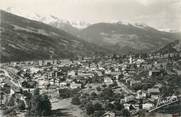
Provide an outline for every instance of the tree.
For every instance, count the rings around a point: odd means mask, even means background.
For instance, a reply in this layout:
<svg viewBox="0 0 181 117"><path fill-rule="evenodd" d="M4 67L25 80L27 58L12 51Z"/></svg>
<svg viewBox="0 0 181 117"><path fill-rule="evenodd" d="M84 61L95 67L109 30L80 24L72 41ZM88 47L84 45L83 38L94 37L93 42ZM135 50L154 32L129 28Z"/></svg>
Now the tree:
<svg viewBox="0 0 181 117"><path fill-rule="evenodd" d="M71 103L75 105L80 105L80 103L81 105L80 100L78 96L74 96L76 97L73 97Z"/></svg>
<svg viewBox="0 0 181 117"><path fill-rule="evenodd" d="M28 114L32 116L46 116L51 114L51 102L49 100L47 95L40 95L39 93L39 89L35 89L33 96L31 97L30 104L30 109Z"/></svg>
<svg viewBox="0 0 181 117"><path fill-rule="evenodd" d="M71 95L71 91L68 89L59 89L59 96L63 98L69 98Z"/></svg>
<svg viewBox="0 0 181 117"><path fill-rule="evenodd" d="M121 73L118 77L118 79L119 81L124 78L124 75L122 74Z"/></svg>
<svg viewBox="0 0 181 117"><path fill-rule="evenodd" d="M96 103L94 106L94 108L96 111L101 110L103 110L102 105L100 103Z"/></svg>
<svg viewBox="0 0 181 117"><path fill-rule="evenodd" d="M111 99L114 94L113 90L111 89L113 88L105 88L101 94L101 98L102 97L105 99Z"/></svg>
<svg viewBox="0 0 181 117"><path fill-rule="evenodd" d="M102 87L105 88L108 86L105 84L103 84Z"/></svg>
<svg viewBox="0 0 181 117"><path fill-rule="evenodd" d="M35 81L30 81L32 80L28 81L24 81L22 82L22 86L26 88L35 88L37 84L37 82Z"/></svg>
<svg viewBox="0 0 181 117"><path fill-rule="evenodd" d="M96 98L97 96L98 95L94 92L92 92L91 95L92 98Z"/></svg>
<svg viewBox="0 0 181 117"><path fill-rule="evenodd" d="M101 91L101 89L99 86L97 87L96 88L97 91Z"/></svg>
<svg viewBox="0 0 181 117"><path fill-rule="evenodd" d="M107 103L105 107L105 110L110 111L114 109L114 105L110 103Z"/></svg>
<svg viewBox="0 0 181 117"><path fill-rule="evenodd" d="M30 102L30 106L29 115L36 116L37 115L41 115L40 108L41 108L40 105L40 98L39 89L35 89L33 93L33 97L32 95Z"/></svg>
<svg viewBox="0 0 181 117"><path fill-rule="evenodd" d="M114 108L117 110L122 110L124 107L125 106L118 101L117 100L114 104Z"/></svg>
<svg viewBox="0 0 181 117"><path fill-rule="evenodd" d="M19 104L17 105L19 110L24 110L25 108L25 102L22 100L18 99L15 101Z"/></svg>
<svg viewBox="0 0 181 117"><path fill-rule="evenodd" d="M97 110L99 111L95 111L93 117L101 117L104 113L104 111L102 110Z"/></svg>
<svg viewBox="0 0 181 117"><path fill-rule="evenodd" d="M131 116L130 112L126 109L123 109L122 114L123 112L123 117L130 117Z"/></svg>
<svg viewBox="0 0 181 117"><path fill-rule="evenodd" d="M135 91L143 89L142 88L142 84L141 83L137 84L139 83L135 84L132 86L132 89L136 90Z"/></svg>
<svg viewBox="0 0 181 117"><path fill-rule="evenodd" d="M41 104L40 108L41 106L41 115L46 116L51 114L51 103L47 95L42 95L40 101L41 101L40 105Z"/></svg>
<svg viewBox="0 0 181 117"><path fill-rule="evenodd" d="M94 105L92 103L88 103L90 104L87 104L86 109L88 115L90 115L94 113L95 109L94 110Z"/></svg>
<svg viewBox="0 0 181 117"><path fill-rule="evenodd" d="M145 112L146 114L145 110L140 110L138 113L138 117L146 117Z"/></svg>

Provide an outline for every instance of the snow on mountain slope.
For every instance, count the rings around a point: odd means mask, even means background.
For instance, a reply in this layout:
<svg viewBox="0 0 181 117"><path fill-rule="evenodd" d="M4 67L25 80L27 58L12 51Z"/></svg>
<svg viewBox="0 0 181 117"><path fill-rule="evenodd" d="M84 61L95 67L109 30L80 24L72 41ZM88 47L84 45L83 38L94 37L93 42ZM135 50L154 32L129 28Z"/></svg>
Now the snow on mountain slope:
<svg viewBox="0 0 181 117"><path fill-rule="evenodd" d="M56 23L59 24L63 24L70 25L75 28L82 29L88 27L90 24L86 22L82 21L72 21L61 18L59 18L55 16L51 15L47 16L41 16L37 14L33 14L28 16L27 17L27 18L41 22L48 24Z"/></svg>

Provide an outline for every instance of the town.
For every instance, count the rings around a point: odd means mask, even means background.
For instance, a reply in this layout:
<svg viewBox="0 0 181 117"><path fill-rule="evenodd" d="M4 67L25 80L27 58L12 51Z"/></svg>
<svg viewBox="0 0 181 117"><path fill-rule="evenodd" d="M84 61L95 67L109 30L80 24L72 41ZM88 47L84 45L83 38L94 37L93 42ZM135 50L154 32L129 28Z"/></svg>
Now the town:
<svg viewBox="0 0 181 117"><path fill-rule="evenodd" d="M79 110L73 110L77 112L80 110L80 113L75 113L80 117L84 116L97 117L119 117L144 116L147 114L154 112L171 112L175 117L179 117L180 113L175 113L181 110L180 104L181 90L181 54L166 54L162 55L158 53L156 54L133 54L121 56L116 55L101 57L78 57L75 59L60 59L62 60L55 59L49 60L27 61L3 63L1 65L0 73L1 79L0 77L1 106L2 114L6 115L6 114L14 116L27 115L33 116L38 115L43 116L52 115L66 116L65 110L58 112L54 111L63 107L63 101L68 102ZM168 107L173 106L171 109Z"/></svg>

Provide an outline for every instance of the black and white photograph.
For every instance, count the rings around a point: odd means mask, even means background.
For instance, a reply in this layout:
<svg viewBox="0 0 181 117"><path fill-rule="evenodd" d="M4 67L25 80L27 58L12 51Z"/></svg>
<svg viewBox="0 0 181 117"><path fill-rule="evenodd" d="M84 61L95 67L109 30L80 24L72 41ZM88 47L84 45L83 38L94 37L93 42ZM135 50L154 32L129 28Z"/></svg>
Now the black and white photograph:
<svg viewBox="0 0 181 117"><path fill-rule="evenodd" d="M181 0L0 0L0 117L181 117Z"/></svg>

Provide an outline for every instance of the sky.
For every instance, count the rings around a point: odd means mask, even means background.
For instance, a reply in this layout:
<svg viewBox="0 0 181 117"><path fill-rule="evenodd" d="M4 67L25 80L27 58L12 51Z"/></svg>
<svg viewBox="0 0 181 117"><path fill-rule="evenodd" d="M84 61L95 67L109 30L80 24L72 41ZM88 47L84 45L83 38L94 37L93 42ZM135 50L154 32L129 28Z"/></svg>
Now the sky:
<svg viewBox="0 0 181 117"><path fill-rule="evenodd" d="M0 8L22 16L26 16L34 14L38 14L41 16L46 16L53 15L62 19L66 19L72 21L84 21L89 23L108 22L118 21L134 23L141 23L160 29L180 30L181 32L181 0L0 0Z"/></svg>

